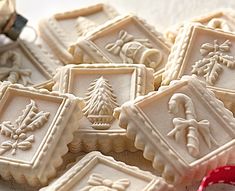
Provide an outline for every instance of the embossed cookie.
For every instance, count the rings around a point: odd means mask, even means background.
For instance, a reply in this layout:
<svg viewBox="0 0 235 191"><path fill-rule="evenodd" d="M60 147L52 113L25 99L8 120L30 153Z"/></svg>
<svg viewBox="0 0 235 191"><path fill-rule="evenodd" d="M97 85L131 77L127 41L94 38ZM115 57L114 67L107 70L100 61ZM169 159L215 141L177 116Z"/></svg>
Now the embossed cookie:
<svg viewBox="0 0 235 191"><path fill-rule="evenodd" d="M206 88L205 84L193 77L184 77L180 80L171 82L170 86L162 87L158 92L154 92L133 101L123 104L119 110L116 110L116 115L119 119L119 125L123 128L127 129L127 136L134 140L135 146L139 149L143 150L144 157L152 161L154 168L159 171L166 180L168 182L178 185L188 184L195 180L200 179L211 169L221 165L225 165L233 153L235 145L235 120L230 111L225 108L222 102L215 98L214 94Z"/></svg>
<svg viewBox="0 0 235 191"><path fill-rule="evenodd" d="M53 60L48 54L44 52L44 50L36 46L35 44L29 43L25 41L19 40L18 42L6 45L0 47L0 81L9 81L12 83L19 83L25 86L43 86L46 81L50 80L54 74L55 70L58 66L56 60Z"/></svg>
<svg viewBox="0 0 235 191"><path fill-rule="evenodd" d="M153 73L152 69L147 69L144 65L138 64L137 65L131 64L83 64L81 65L68 65L60 69L54 78L55 84L52 90L57 90L64 93L70 93L75 95L84 99L83 112L83 118L78 123L79 128L75 134L75 138L69 146L71 152L99 150L106 152L113 151L120 152L124 150L134 150L133 143L126 138L126 131L118 126L117 120L114 119L113 114L114 109L120 106L126 101L133 100L138 96L146 94L154 89L153 82Z"/></svg>
<svg viewBox="0 0 235 191"><path fill-rule="evenodd" d="M172 49L163 77L162 85L169 84L170 80L178 79L184 75L195 75L201 80L205 82L211 89L215 90L222 90L225 92L228 90L235 90L235 56L234 58L235 50L235 34L216 30L200 25L193 25L189 24L183 29L181 31Z"/></svg>
<svg viewBox="0 0 235 191"><path fill-rule="evenodd" d="M68 152L67 144L73 140L73 133L77 128L76 122L81 118L80 101L72 95L61 94L41 89L27 88L19 84L15 85L8 82L2 82L0 85L0 174L2 178L7 180L13 177L17 183L27 183L32 186L46 185L49 179L55 177L57 169L62 163L62 156Z"/></svg>
<svg viewBox="0 0 235 191"><path fill-rule="evenodd" d="M52 16L43 20L39 24L39 31L42 37L58 58L66 64L73 62L73 58L71 54L67 50L71 43L75 43L78 37L84 36L87 32L93 29L97 26L118 15L118 14L114 9L107 5L103 4L99 4L63 13L59 13Z"/></svg>
<svg viewBox="0 0 235 191"><path fill-rule="evenodd" d="M196 22L201 24L212 28L221 30L229 32L234 32L235 30L235 22L234 20L235 16L235 12L231 10L222 10L220 11L212 12L208 14L192 19L191 20L192 22ZM175 26L170 29L164 34L169 41L173 43L175 42L176 37L179 32L180 28L182 28L184 24L182 23Z"/></svg>
<svg viewBox="0 0 235 191"><path fill-rule="evenodd" d="M82 191L96 191L100 190L113 191L138 191L173 191L173 187L165 182L162 178L154 176L150 173L139 169L137 167L129 166L124 163L115 161L112 157L105 156L98 152L91 152L78 162L62 176L47 187L40 189L40 191L61 191L68 190L73 191L77 190Z"/></svg>
<svg viewBox="0 0 235 191"><path fill-rule="evenodd" d="M132 15L123 16L117 17L96 28L96 29L87 35L83 38L79 39L76 44L70 47L70 52L74 57L74 62L79 63L120 63L139 64L143 64L151 68L155 71L154 77L157 85L161 82L161 75L164 70L165 65L167 61L168 56L170 52L170 46L165 40L160 33L157 32L153 27L149 25L144 21L137 17Z"/></svg>

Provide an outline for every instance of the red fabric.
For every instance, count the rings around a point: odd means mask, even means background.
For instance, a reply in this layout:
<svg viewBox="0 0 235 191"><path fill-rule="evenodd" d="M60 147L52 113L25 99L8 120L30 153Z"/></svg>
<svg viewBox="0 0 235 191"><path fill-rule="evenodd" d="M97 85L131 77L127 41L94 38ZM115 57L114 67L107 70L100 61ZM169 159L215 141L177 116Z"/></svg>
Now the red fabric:
<svg viewBox="0 0 235 191"><path fill-rule="evenodd" d="M235 166L224 166L217 168L209 172L207 176L203 178L203 179L199 188L197 191L202 191L208 186L213 185L211 184L223 183L230 184L235 186Z"/></svg>

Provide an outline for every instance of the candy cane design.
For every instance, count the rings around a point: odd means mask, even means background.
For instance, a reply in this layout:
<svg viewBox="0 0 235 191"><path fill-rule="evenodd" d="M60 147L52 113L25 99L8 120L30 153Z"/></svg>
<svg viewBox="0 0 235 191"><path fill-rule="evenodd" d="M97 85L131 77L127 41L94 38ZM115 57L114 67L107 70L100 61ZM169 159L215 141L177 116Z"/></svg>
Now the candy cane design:
<svg viewBox="0 0 235 191"><path fill-rule="evenodd" d="M167 135L168 136L174 137L174 139L178 142L182 137L181 135L182 131L187 131L187 149L191 156L196 157L200 154L200 147L199 136L201 135L209 148L211 148L212 143L213 144L218 145L216 141L212 136L210 129L210 123L208 120L204 120L198 121L194 105L190 97L182 93L175 93L170 99L168 104L169 106L169 112L175 114L177 114L179 109L180 104L182 104L183 108L184 108L185 118L175 117L173 120L174 129L170 131Z"/></svg>

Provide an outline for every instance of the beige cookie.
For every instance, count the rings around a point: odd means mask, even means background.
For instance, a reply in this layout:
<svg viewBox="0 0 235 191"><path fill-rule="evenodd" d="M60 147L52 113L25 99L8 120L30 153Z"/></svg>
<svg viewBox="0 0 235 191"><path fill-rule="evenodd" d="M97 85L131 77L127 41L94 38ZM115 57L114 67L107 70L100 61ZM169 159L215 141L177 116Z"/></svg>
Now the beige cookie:
<svg viewBox="0 0 235 191"><path fill-rule="evenodd" d="M155 176L148 172L140 170L137 167L129 166L124 163L115 161L112 157L105 156L98 152L91 152L79 161L72 167L63 175L52 183L47 187L40 189L40 191L61 191L68 190L73 191L77 190L82 191L135 191L172 191L174 190L172 185L168 185L162 178Z"/></svg>
<svg viewBox="0 0 235 191"><path fill-rule="evenodd" d="M134 101L128 102L122 105L120 109L116 109L116 115L119 120L119 125L123 128L127 130L127 136L134 141L136 148L143 150L144 157L152 161L153 167L160 172L167 182L177 185L183 185L192 183L193 181L200 180L210 169L227 164L230 157L234 157L235 135L235 120L230 111L225 108L222 102L215 98L214 94L206 88L206 86L196 78L187 76L178 81L173 81L169 86L161 87L158 92L153 92L148 95L138 98Z"/></svg>
<svg viewBox="0 0 235 191"><path fill-rule="evenodd" d="M161 74L162 74L170 52L170 46L168 42L164 39L161 33L157 32L153 26L151 26L137 16L129 15L120 16L113 19L98 27L90 33L85 36L85 37L78 39L77 43L76 43L70 47L70 52L74 57L74 62L79 63L118 63L139 64L143 64L147 67L153 68L154 72L155 83L157 87L161 81Z"/></svg>
<svg viewBox="0 0 235 191"><path fill-rule="evenodd" d="M73 142L69 146L71 152L100 150L103 152L115 151L120 152L124 150L135 150L131 141L126 138L126 131L118 126L118 122L113 118L113 111L127 101L132 100L139 96L146 94L154 89L153 80L153 73L152 69L147 69L144 65L138 64L137 65L131 64L83 64L81 65L69 65L60 69L54 78L55 84L53 89L64 93L70 93L76 96L83 98L84 102L83 109L83 118L78 123L79 128L75 134Z"/></svg>
<svg viewBox="0 0 235 191"><path fill-rule="evenodd" d="M62 163L61 157L68 152L67 144L71 142L73 138L73 133L77 128L76 122L81 118L80 100L79 100L72 95L61 94L54 92L50 92L44 89L39 90L31 87L27 88L21 85L15 85L8 82L4 82L0 84L0 168L0 173L2 178L7 180L12 177L17 182L23 184L27 183L32 186L46 185L51 177L52 179L56 174L58 168Z"/></svg>
<svg viewBox="0 0 235 191"><path fill-rule="evenodd" d="M25 86L32 86L37 87L44 86L47 82L47 81L52 79L52 77L55 73L55 69L59 66L58 62L49 55L44 49L39 47L32 43L27 42L22 40L18 40L17 42L5 45L0 47L0 81L9 81L12 83L17 83L22 84Z"/></svg>
<svg viewBox="0 0 235 191"><path fill-rule="evenodd" d="M71 44L76 42L78 38L85 35L85 34L99 25L104 23L108 20L113 18L119 14L111 7L105 4L97 4L79 9L66 12L60 13L55 14L48 18L41 20L39 24L39 31L41 36L45 41L55 55L57 57L66 64L73 63L73 58L71 54L67 50Z"/></svg>

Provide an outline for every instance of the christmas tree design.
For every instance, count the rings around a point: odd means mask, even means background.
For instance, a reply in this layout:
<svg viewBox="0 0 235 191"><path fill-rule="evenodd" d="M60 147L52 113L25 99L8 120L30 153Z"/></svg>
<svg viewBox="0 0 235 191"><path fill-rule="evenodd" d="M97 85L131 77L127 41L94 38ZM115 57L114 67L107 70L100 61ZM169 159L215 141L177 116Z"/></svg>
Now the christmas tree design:
<svg viewBox="0 0 235 191"><path fill-rule="evenodd" d="M92 124L91 126L95 129L100 130L109 129L113 120L113 110L117 107L118 107L116 95L114 94L112 86L110 85L108 80L101 76L101 77L95 80L91 83L85 98L85 107L83 110L84 115L85 115Z"/></svg>

